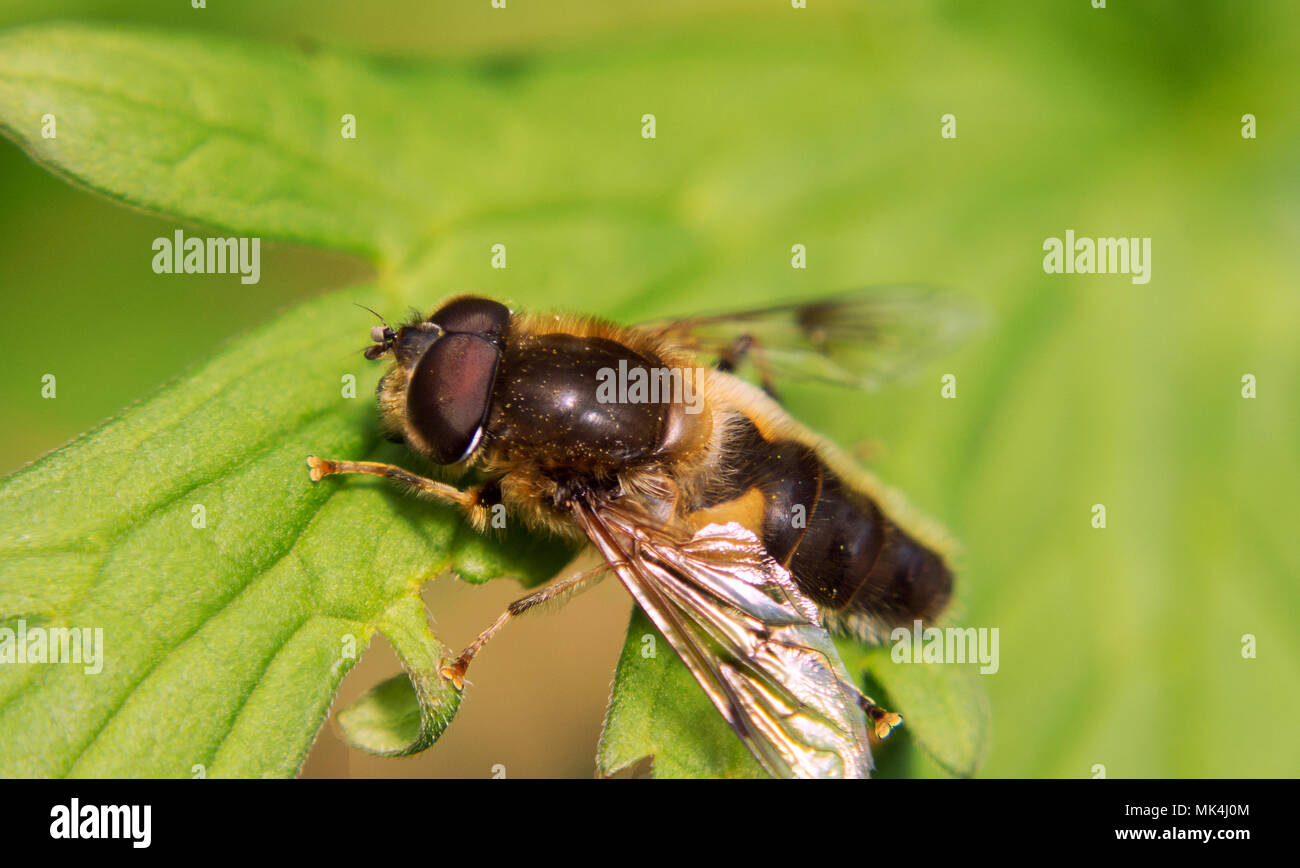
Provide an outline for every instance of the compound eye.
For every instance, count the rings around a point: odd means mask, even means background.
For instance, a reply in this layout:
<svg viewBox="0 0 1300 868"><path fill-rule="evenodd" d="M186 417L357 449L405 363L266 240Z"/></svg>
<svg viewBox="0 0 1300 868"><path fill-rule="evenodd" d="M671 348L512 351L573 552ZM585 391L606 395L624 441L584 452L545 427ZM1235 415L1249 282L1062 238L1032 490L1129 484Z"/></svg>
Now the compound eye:
<svg viewBox="0 0 1300 868"><path fill-rule="evenodd" d="M407 406L410 422L432 451L432 457L438 464L452 464L464 459L474 448L488 414L499 358L497 348L481 337L471 334L449 334L435 341L425 352L415 367L407 392Z"/></svg>
<svg viewBox="0 0 1300 868"><path fill-rule="evenodd" d="M504 334L508 326L510 314L508 308L498 302L488 299L473 297L455 299L436 312L428 319L448 333L470 333L498 337Z"/></svg>

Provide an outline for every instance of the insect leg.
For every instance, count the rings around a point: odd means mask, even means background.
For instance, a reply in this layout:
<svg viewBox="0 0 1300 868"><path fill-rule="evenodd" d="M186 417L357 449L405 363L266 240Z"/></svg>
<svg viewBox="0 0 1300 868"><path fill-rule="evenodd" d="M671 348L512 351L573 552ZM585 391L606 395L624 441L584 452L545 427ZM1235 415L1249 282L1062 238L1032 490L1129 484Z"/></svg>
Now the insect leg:
<svg viewBox="0 0 1300 868"><path fill-rule="evenodd" d="M456 660L449 662L440 669L440 674L455 685L456 689L463 689L466 671L473 658L492 636L513 618L517 617L538 606L561 599L567 599L593 586L609 569L608 565L603 563L596 567L553 582L510 604L502 615L473 641Z"/></svg>
<svg viewBox="0 0 1300 868"><path fill-rule="evenodd" d="M876 704L873 699L858 691L858 703L862 708L873 727L877 738L883 740L889 736L894 728L903 723L903 717L897 713L889 712Z"/></svg>
<svg viewBox="0 0 1300 868"><path fill-rule="evenodd" d="M475 528L481 531L486 527L489 507L483 496L491 483L485 483L462 490L446 483L424 477L394 465L365 461L343 461L323 459L312 455L307 458L310 481L317 482L327 476L346 474L360 474L384 477L426 495L457 505L464 509Z"/></svg>

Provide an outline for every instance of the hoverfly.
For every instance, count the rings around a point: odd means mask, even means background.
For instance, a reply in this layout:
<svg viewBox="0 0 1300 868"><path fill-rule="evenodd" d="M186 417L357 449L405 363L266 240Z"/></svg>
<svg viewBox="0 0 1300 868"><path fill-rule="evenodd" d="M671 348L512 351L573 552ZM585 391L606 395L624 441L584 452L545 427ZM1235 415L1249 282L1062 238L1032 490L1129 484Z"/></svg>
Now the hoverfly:
<svg viewBox="0 0 1300 868"><path fill-rule="evenodd" d="M954 577L937 546L903 527L878 486L829 445L786 414L774 397L778 376L871 387L955 336L958 308L930 293L912 290L855 292L818 301L624 327L590 317L520 314L489 298L460 296L396 329L376 325L366 357L395 359L377 388L382 418L390 436L436 464L481 470L483 481L463 489L385 463L308 458L311 480L346 473L374 474L460 507L480 532L498 504L531 526L587 542L603 557L600 567L556 580L516 602L440 673L460 690L473 655L505 622L545 601L570 597L611 572L620 580L759 762L780 777L867 777L872 766L868 727L880 739L902 720L857 691L832 642L828 629L877 640L894 626L936 619L946 608ZM654 401L607 388L609 372L695 373L695 402L666 375ZM752 365L762 389L737 374Z"/></svg>

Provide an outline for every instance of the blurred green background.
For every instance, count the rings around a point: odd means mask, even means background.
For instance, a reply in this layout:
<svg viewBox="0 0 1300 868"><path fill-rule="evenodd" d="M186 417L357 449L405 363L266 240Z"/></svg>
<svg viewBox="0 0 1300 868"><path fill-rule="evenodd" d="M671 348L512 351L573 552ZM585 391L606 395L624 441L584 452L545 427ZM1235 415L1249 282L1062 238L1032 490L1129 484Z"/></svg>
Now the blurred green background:
<svg viewBox="0 0 1300 868"><path fill-rule="evenodd" d="M789 390L790 411L847 448L872 452L872 468L960 541L959 613L963 623L1001 629L1001 671L987 678L995 737L983 775L1087 777L1099 763L1110 777L1298 775L1300 748L1293 736L1300 707L1300 492L1300 298L1296 278L1300 237L1300 67L1294 49L1300 13L1286 2L1122 4L973 2L754 4L673 0L640 10L592 2L430 4L418 2L216 3L197 11L180 2L10 2L0 8L0 26L59 18L143 24L281 43L444 60L449 69L504 69L526 105L532 62L589 70L592 92L570 98L610 101L636 138L642 112L659 114L658 157L633 165L612 207L648 217L592 230L566 255L512 256L507 277L487 269L493 202L481 202L480 225L447 239L423 273L455 275L457 286L430 280L428 303L465 288L556 303L579 298L590 311L629 318L734 306L748 298L808 297L863 284L925 283L977 300L989 314L986 331L907 382L868 397L810 388ZM179 224L132 211L64 182L0 141L1 383L0 471L15 470L214 353L223 341L300 299L371 278L375 268L347 255L282 244L263 246L261 284L245 287L224 276L179 278L151 273L151 241ZM346 749L328 724L303 774L488 776L499 762L514 776L587 775L630 603L613 582L554 615L514 624L475 665L475 691L440 744L415 760L377 760ZM1151 236L1154 276L1145 286L1118 275L1044 275L1041 243L1070 229L1088 236ZM726 52L739 32L772 50L773 87L790 93L781 111L748 112L747 93L673 60L712 42ZM519 591L508 581L477 588L436 581L425 594L441 635L453 645L469 639ZM530 220L533 247L563 246L566 229L587 220L581 200L503 216ZM520 120L512 128L517 154L566 152L579 167L585 143ZM624 104L600 88L602 67L634 56L643 89ZM397 668L388 650L375 648L346 679L340 704ZM631 254L646 277L637 290L595 283ZM689 109L728 119L708 136L691 137ZM840 123L863 134L820 147L815 135ZM58 371L59 399L40 399L41 374ZM808 245L808 269L789 268L790 244ZM939 399L939 376L957 375L958 399ZM867 86L843 92L841 57ZM1257 116L1258 139L1241 138L1242 114ZM957 116L957 139L939 137L943 114ZM1242 635L1257 636L1258 658L1242 659ZM1257 376L1258 398L1242 399L1241 377ZM1091 527L1094 503L1107 505L1108 527Z"/></svg>

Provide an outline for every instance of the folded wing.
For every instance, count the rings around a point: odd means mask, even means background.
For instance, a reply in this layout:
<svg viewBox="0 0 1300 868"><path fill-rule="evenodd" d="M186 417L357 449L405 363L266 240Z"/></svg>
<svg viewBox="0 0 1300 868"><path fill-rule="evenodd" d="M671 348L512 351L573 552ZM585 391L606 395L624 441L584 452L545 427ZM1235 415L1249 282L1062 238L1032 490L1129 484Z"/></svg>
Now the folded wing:
<svg viewBox="0 0 1300 868"><path fill-rule="evenodd" d="M770 774L781 777L867 777L872 766L865 720L854 688L813 603L799 591L787 571L768 555L753 533L737 523L711 524L690 536L656 528L653 523L614 505L582 501L572 504L575 518L631 594L683 661L716 707Z"/></svg>

